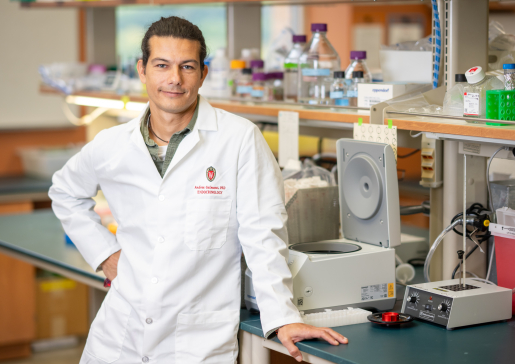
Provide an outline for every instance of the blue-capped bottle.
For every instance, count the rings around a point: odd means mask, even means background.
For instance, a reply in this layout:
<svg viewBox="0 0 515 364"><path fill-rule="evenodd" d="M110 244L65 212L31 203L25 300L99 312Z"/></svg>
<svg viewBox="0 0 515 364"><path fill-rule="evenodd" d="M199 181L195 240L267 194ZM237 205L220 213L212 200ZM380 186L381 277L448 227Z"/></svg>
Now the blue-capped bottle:
<svg viewBox="0 0 515 364"><path fill-rule="evenodd" d="M299 60L299 70L298 74L299 78L298 87L298 101L303 103L314 104L331 104L330 89L333 82L333 72L341 69L340 66L340 58L334 48L328 40L326 36L327 28L327 24L318 24L311 24L311 29L313 33L312 38L305 48Z"/></svg>

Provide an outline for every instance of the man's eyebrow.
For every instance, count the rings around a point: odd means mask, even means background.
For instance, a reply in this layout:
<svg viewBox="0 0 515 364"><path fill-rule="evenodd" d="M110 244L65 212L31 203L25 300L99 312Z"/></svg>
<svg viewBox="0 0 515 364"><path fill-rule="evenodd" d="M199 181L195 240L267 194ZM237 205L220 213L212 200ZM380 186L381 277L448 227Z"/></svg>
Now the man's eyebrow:
<svg viewBox="0 0 515 364"><path fill-rule="evenodd" d="M171 63L170 62L170 61L166 59L162 58L155 58L151 60L152 63L161 62Z"/></svg>
<svg viewBox="0 0 515 364"><path fill-rule="evenodd" d="M194 59L190 59L188 60L182 61L181 64L190 63L192 62L198 65L200 63L196 60Z"/></svg>

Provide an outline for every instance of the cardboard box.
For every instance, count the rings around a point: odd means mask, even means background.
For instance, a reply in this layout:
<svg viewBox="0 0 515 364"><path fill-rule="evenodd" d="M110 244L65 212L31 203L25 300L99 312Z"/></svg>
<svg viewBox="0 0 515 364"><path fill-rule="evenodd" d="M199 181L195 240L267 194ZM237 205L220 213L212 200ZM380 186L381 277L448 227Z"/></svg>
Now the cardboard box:
<svg viewBox="0 0 515 364"><path fill-rule="evenodd" d="M389 83L381 83L358 83L358 107L369 107L378 103L383 102L402 95L422 86L423 84L390 83Z"/></svg>
<svg viewBox="0 0 515 364"><path fill-rule="evenodd" d="M432 76L433 60L431 51L410 51L388 50L380 50L380 63L384 82L428 83L432 83Z"/></svg>
<svg viewBox="0 0 515 364"><path fill-rule="evenodd" d="M37 278L36 283L36 339L45 339L73 335L77 335L82 336L87 334L89 330L88 309L88 286L65 278L50 277L52 278Z"/></svg>

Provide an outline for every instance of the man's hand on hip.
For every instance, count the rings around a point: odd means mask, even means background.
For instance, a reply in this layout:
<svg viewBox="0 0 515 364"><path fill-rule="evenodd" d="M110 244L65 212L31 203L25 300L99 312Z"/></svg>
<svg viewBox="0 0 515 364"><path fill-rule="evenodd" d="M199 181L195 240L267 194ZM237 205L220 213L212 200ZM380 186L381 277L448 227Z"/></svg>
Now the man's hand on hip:
<svg viewBox="0 0 515 364"><path fill-rule="evenodd" d="M291 356L293 356L298 362L302 362L302 355L295 344L303 340L317 338L325 340L332 345L346 344L348 343L348 339L340 334L329 328L322 328L300 323L293 324L289 324L282 327L278 330L278 337L281 342L288 350Z"/></svg>
<svg viewBox="0 0 515 364"><path fill-rule="evenodd" d="M121 250L115 253L114 253L101 264L102 268L103 271L106 277L111 281L112 281L116 278L117 274L117 268L119 259L121 252Z"/></svg>

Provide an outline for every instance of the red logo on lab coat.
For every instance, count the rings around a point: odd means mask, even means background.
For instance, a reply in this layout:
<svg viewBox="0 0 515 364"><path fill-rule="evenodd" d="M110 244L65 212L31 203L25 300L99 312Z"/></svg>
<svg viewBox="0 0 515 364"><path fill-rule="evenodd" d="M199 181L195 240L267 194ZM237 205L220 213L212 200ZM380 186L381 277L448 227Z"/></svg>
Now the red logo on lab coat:
<svg viewBox="0 0 515 364"><path fill-rule="evenodd" d="M209 167L206 171L206 176L208 180L208 181L212 182L215 179L216 175L216 171L214 167Z"/></svg>

